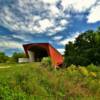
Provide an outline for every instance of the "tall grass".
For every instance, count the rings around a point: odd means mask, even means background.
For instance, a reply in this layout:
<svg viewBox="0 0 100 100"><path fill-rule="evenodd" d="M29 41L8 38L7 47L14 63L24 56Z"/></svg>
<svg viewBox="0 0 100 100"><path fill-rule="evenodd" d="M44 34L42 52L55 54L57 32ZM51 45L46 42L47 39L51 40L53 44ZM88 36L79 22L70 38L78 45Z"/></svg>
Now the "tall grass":
<svg viewBox="0 0 100 100"><path fill-rule="evenodd" d="M72 65L67 68L60 69L54 70L56 69L52 69L50 70L47 66L47 68L42 65L42 67L40 63L28 63L24 64L8 64L12 67L6 68L1 68L0 71L0 100L99 100L100 98L100 68L96 66L92 65L86 66L88 67L76 66ZM8 65L2 64L0 67L5 66L5 67L8 66Z"/></svg>

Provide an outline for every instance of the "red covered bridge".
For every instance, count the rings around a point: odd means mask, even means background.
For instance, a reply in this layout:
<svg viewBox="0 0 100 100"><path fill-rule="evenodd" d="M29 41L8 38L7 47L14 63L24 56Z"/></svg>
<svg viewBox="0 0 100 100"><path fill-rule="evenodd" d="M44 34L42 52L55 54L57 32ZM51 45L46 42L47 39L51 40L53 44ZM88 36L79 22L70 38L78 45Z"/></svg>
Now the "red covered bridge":
<svg viewBox="0 0 100 100"><path fill-rule="evenodd" d="M32 44L27 44L23 45L25 52L27 56L31 62L35 62L42 61L40 60L44 57L48 57L48 55L51 59L52 63L53 66L57 66L62 65L63 61L63 57L62 56L53 46L48 43L30 43Z"/></svg>

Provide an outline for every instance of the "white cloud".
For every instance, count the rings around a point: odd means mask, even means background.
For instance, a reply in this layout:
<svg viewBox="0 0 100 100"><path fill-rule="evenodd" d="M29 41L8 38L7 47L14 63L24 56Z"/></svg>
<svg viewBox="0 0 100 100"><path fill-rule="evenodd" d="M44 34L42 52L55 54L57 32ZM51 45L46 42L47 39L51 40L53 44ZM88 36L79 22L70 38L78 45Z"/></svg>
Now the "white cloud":
<svg viewBox="0 0 100 100"><path fill-rule="evenodd" d="M60 22L61 25L64 26L67 24L69 24L67 23L69 22L64 19L63 18Z"/></svg>
<svg viewBox="0 0 100 100"><path fill-rule="evenodd" d="M90 7L96 3L96 0L60 0L62 1L61 5L62 4L64 10L69 9L69 8L72 9L72 8L77 11L81 12L85 11L90 8Z"/></svg>
<svg viewBox="0 0 100 100"><path fill-rule="evenodd" d="M100 1L98 0L82 0L84 1L80 0L61 0L61 4L63 8L64 12L66 9L66 11L71 10L78 12L86 12L84 11L89 10L89 15L87 17L88 20L86 21L89 23L94 23L100 21L100 12L99 14L100 10ZM81 18L81 17L82 16L78 17Z"/></svg>
<svg viewBox="0 0 100 100"><path fill-rule="evenodd" d="M63 39L62 38L62 36L56 36L52 39L57 40Z"/></svg>
<svg viewBox="0 0 100 100"><path fill-rule="evenodd" d="M66 25L67 25L67 22L68 20L66 16L68 16L64 14L64 12L57 8L56 3L60 0L30 0L32 1L26 0L15 0L17 1L9 4L11 6L5 5L7 6L2 6L2 8L0 12L0 24L1 24L6 27L13 31L20 31L29 32L33 33L33 34L37 32L37 33L52 32L54 34L59 31L63 30ZM62 28L61 29L57 29L56 30L56 24L59 24L59 26L57 26L58 27ZM63 17L66 22L66 24L62 20ZM58 17L59 19L59 21L55 21Z"/></svg>
<svg viewBox="0 0 100 100"><path fill-rule="evenodd" d="M22 49L22 44L19 43L14 41L0 41L0 47L2 47L6 48L4 47L13 49L17 48Z"/></svg>
<svg viewBox="0 0 100 100"><path fill-rule="evenodd" d="M62 40L60 43L60 44L65 45L70 41L72 41L73 43L74 39L75 38L69 38Z"/></svg>
<svg viewBox="0 0 100 100"><path fill-rule="evenodd" d="M75 37L76 39L80 33L78 32L75 33L71 36L68 38L61 41L60 40L60 44L65 45L70 41L73 42L75 41Z"/></svg>
<svg viewBox="0 0 100 100"><path fill-rule="evenodd" d="M6 48L10 49L8 48L12 49L16 49L17 48L22 50L23 46L22 48L22 43L19 42L15 40L14 41L12 37L17 38L21 38L19 36L13 35L12 36L6 35L8 36L4 35L0 35L0 50L1 48L8 49Z"/></svg>
<svg viewBox="0 0 100 100"><path fill-rule="evenodd" d="M57 50L62 54L64 54L65 49L63 48L58 48Z"/></svg>
<svg viewBox="0 0 100 100"><path fill-rule="evenodd" d="M66 28L59 26L57 27L56 28L55 26L54 31L57 32L61 31Z"/></svg>
<svg viewBox="0 0 100 100"><path fill-rule="evenodd" d="M60 11L55 5L51 5L50 8L50 9L52 16L58 17L58 16L61 12Z"/></svg>
<svg viewBox="0 0 100 100"><path fill-rule="evenodd" d="M96 0L62 0L16 0L16 2L10 3L8 7L7 3L5 6L0 5L2 9L0 11L0 24L8 28L13 31L19 31L30 32L34 34L35 33L42 33L46 32L46 33L50 34L50 31L53 35L54 34L57 32L64 30L67 25L69 25L70 21L69 19L70 15L70 14L63 12L66 10L73 10L81 12L85 11L93 6L96 2ZM94 15L96 21L99 17L99 15L95 15L95 13L91 13L89 17L88 18L89 23L91 21L91 17L92 15L92 19ZM63 10L58 8L57 8L56 4L60 1L63 8ZM94 8L95 10L92 9L91 12L95 12L100 8L96 7L98 8ZM57 21L55 20L60 19ZM98 17L95 17L96 16L98 16ZM2 4L2 1L1 2Z"/></svg>
<svg viewBox="0 0 100 100"><path fill-rule="evenodd" d="M26 34L32 35L33 34L39 33L46 34L49 36L55 35L56 32L63 31L70 23L70 13L66 13L65 15L65 12L70 10L81 13L87 11L85 10L90 9L89 11L89 15L87 18L88 23L93 23L99 21L100 21L100 12L99 14L100 6L100 1L97 5L93 5L99 0L17 0L13 1L13 3L8 4L2 5L2 3L4 4L3 0L1 0L0 3L1 3L0 8L0 25L6 27L15 32L13 35L11 33L11 37L3 37L5 36L0 37L3 40L0 40L0 47L15 48L22 48L22 44L18 42L14 41L10 41L14 39L12 38L20 39L25 42L26 41L32 40L32 38L30 37L28 38ZM64 45L70 41L74 41L76 37L81 33L78 32L76 33L75 33L67 39L63 40L60 41L59 44ZM58 2L61 1L62 10L56 6L57 1ZM55 40L59 41L58 40L62 39L62 36L56 36L52 39ZM78 17L81 19L85 16L75 16L78 18ZM60 51L63 51L63 49L60 49ZM3 41L6 40L7 38L7 41ZM19 34L16 33L19 32ZM66 34L67 36L67 33Z"/></svg>
<svg viewBox="0 0 100 100"><path fill-rule="evenodd" d="M99 14L100 10L100 5L96 5L98 6L95 6L91 9L89 14L87 18L88 19L88 23L94 23L98 21L100 21L100 12Z"/></svg>
<svg viewBox="0 0 100 100"><path fill-rule="evenodd" d="M40 27L38 27L40 31L45 31L45 29L52 27L54 27L52 22L48 19L43 19L45 20L40 20L39 23Z"/></svg>
<svg viewBox="0 0 100 100"><path fill-rule="evenodd" d="M23 34L24 35L14 34L13 33L12 37L15 38L23 40L28 38Z"/></svg>
<svg viewBox="0 0 100 100"><path fill-rule="evenodd" d="M59 0L42 0L44 3L54 4Z"/></svg>

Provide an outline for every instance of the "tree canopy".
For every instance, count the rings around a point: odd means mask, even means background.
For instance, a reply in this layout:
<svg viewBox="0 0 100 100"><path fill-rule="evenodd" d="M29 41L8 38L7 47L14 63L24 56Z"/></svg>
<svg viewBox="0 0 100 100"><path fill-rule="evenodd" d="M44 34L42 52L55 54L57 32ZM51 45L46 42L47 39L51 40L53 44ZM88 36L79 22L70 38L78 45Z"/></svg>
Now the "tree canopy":
<svg viewBox="0 0 100 100"><path fill-rule="evenodd" d="M65 58L64 62L66 66L68 66L72 64L79 65L88 65L92 63L96 65L99 65L100 63L100 27L95 31L91 30L85 31L87 32L82 33L75 39L74 43L70 42L67 44L66 43L65 50L65 55L64 53Z"/></svg>
<svg viewBox="0 0 100 100"><path fill-rule="evenodd" d="M26 57L24 53L20 53L14 52L11 57L7 56L4 52L0 52L0 63L14 63L18 62L18 58L25 58Z"/></svg>

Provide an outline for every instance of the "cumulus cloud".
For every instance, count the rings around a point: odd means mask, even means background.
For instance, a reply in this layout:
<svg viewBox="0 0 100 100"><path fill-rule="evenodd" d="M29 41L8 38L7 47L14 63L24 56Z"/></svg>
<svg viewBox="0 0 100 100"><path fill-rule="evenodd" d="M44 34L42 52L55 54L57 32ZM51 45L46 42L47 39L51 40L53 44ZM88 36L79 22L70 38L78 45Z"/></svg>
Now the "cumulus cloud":
<svg viewBox="0 0 100 100"><path fill-rule="evenodd" d="M64 54L65 49L64 48L61 48L57 49L61 54Z"/></svg>
<svg viewBox="0 0 100 100"><path fill-rule="evenodd" d="M24 40L28 38L23 34L24 35L17 34L13 34L12 37L17 39Z"/></svg>
<svg viewBox="0 0 100 100"><path fill-rule="evenodd" d="M14 41L1 41L0 43L0 47L2 47L6 48L4 47L13 49L17 48L22 49L22 44L19 43Z"/></svg>
<svg viewBox="0 0 100 100"><path fill-rule="evenodd" d="M94 23L100 21L100 12L99 14L100 10L100 4L95 6L90 10L90 12L87 18L88 19L88 23Z"/></svg>
<svg viewBox="0 0 100 100"><path fill-rule="evenodd" d="M1 6L0 15L0 24L8 28L13 31L21 31L35 33L40 33L47 32L55 34L56 33L63 30L67 27L70 22L69 17L70 19L70 15L69 13L65 13L65 11L71 10L81 12L86 11L88 9L92 8L89 16L88 17L88 22L92 21L92 19L94 16L96 21L100 16L99 12L98 15L95 15L95 13L100 7L95 7L93 8L91 7L95 5L96 1L96 0L62 0L20 0L12 1L14 0L9 0L7 5L5 1L0 1L1 5L0 6ZM57 5L60 1L60 6L62 6L62 9L60 9ZM6 4L4 5L1 4Z"/></svg>
<svg viewBox="0 0 100 100"><path fill-rule="evenodd" d="M0 33L0 51L3 49L16 49L23 50L22 45L22 43L12 39L12 37L7 35L1 35ZM16 35L15 37L17 37Z"/></svg>
<svg viewBox="0 0 100 100"><path fill-rule="evenodd" d="M49 38L49 36L52 37L51 41L60 41L59 44L64 46L69 41L74 41L74 39L81 33L79 32L74 33L68 38L63 37L69 33L65 32L67 33L63 35L62 34L61 32L68 28L69 25L71 25L71 21L72 19L70 11L77 13L77 18L77 19L82 20L84 16L81 16L81 13L87 12L89 13L87 16L87 22L90 23L94 23L100 21L100 15L99 11L100 7L100 2L97 2L100 0L0 0L0 26L6 27L8 29L13 32L15 33L11 34L8 34L12 37L1 36L3 37L0 36L0 47L15 48L22 48L22 44L16 40L12 40L15 39L19 39L23 43L26 41L32 41L33 43L32 36L33 36L37 34L42 34L42 35L46 34ZM64 49L61 49L60 47L59 51L63 52ZM55 35L59 33L59 37L58 35ZM79 12L80 14L79 16L78 14ZM61 39L63 38L64 40ZM7 41L4 41L5 40Z"/></svg>
<svg viewBox="0 0 100 100"><path fill-rule="evenodd" d="M77 32L73 34L68 38L61 41L59 42L63 45L66 45L69 41L74 42L75 41L75 37L76 38L79 36L80 32Z"/></svg>
<svg viewBox="0 0 100 100"><path fill-rule="evenodd" d="M64 10L68 9L72 9L76 11L81 12L85 11L90 8L95 4L97 0L60 0L62 1L61 4L62 5Z"/></svg>
<svg viewBox="0 0 100 100"><path fill-rule="evenodd" d="M51 4L54 4L58 1L56 0L43 0L43 2Z"/></svg>
<svg viewBox="0 0 100 100"><path fill-rule="evenodd" d="M64 26L69 23L67 22L69 21L67 21L64 19L60 21L60 23L63 27Z"/></svg>
<svg viewBox="0 0 100 100"><path fill-rule="evenodd" d="M63 39L62 38L62 36L56 36L52 39L57 40Z"/></svg>
<svg viewBox="0 0 100 100"><path fill-rule="evenodd" d="M62 28L63 31L64 27L68 24L68 19L67 19L65 14L59 9L58 8L56 5L56 2L57 4L58 0L32 0L31 1L27 0L15 0L17 1L9 4L9 5L3 6L1 5L2 7L0 11L0 24L1 24L13 31L22 31L34 33L39 33L48 32L48 31L53 33L58 32L55 30L61 31L57 29L56 28L56 24L57 26L57 27ZM55 20L60 19L57 21ZM3 3L3 1L0 2Z"/></svg>
<svg viewBox="0 0 100 100"><path fill-rule="evenodd" d="M40 27L39 25L39 30L43 32L44 30L45 32L45 29L50 27L54 27L52 22L48 19L43 19L45 20L40 20L39 23Z"/></svg>
<svg viewBox="0 0 100 100"><path fill-rule="evenodd" d="M59 43L65 46L67 44L69 43L67 42L74 42L77 37L78 37L81 32L78 32L74 33L69 37L61 41L59 40L62 38L59 36L57 37L59 38L54 38L55 40L60 42ZM60 53L61 51L61 54L64 54L65 50L65 48L59 48L57 49Z"/></svg>

